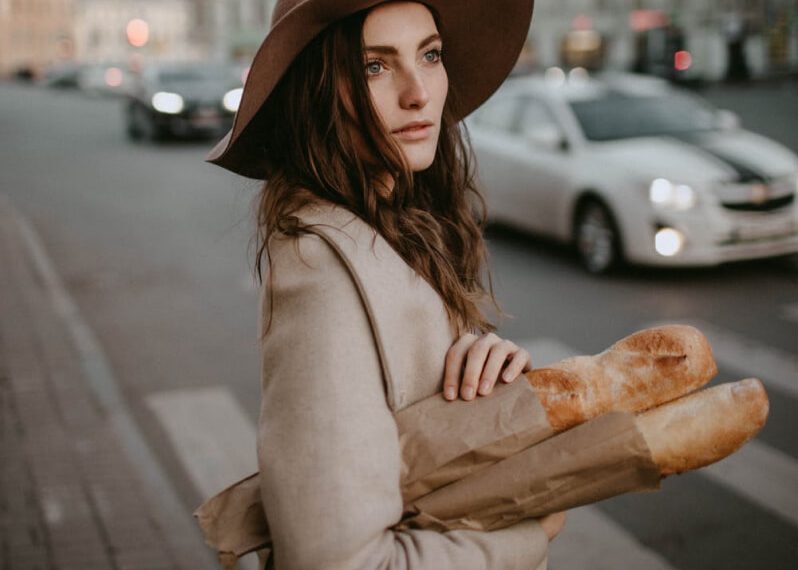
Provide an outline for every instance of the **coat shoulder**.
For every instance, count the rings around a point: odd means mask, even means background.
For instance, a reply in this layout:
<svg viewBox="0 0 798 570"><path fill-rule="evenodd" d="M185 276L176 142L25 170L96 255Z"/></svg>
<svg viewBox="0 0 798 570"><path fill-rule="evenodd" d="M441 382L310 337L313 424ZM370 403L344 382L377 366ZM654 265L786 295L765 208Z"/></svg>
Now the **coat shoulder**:
<svg viewBox="0 0 798 570"><path fill-rule="evenodd" d="M440 390L446 352L454 341L456 333L449 319L442 299L429 283L409 266L376 229L350 210L329 202L313 202L294 213L304 232L297 238L278 237L283 258L278 252L276 266L295 266L284 274L283 279L302 279L305 284L310 276L295 260L300 260L319 274L312 279L338 279L342 274L339 266L332 272L330 264L343 264L346 268L346 275L356 287L377 345L385 378L389 405L394 410L401 409Z"/></svg>
<svg viewBox="0 0 798 570"><path fill-rule="evenodd" d="M378 235L376 229L350 210L333 203L319 201L304 206L292 214L296 221L298 232L291 234L276 232L270 237L270 257L289 256L297 256L304 261L308 261L314 266L334 261L333 251L338 250L339 255L344 252L334 246L344 240L350 242L349 247L343 248L353 252L361 251L361 246L374 245Z"/></svg>

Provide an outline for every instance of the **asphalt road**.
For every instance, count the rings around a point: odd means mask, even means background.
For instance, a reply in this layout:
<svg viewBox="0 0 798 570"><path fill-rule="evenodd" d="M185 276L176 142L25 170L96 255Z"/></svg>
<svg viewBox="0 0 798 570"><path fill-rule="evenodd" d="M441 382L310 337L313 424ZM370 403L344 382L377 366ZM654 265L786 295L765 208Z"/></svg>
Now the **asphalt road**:
<svg viewBox="0 0 798 570"><path fill-rule="evenodd" d="M194 508L207 492L174 448L177 428L165 420L162 394L190 394L202 388L222 389L232 395L248 426L254 424L258 415L259 375L257 336L257 290L251 276L251 203L259 184L223 172L201 160L213 141L151 145L131 143L124 136L120 101L0 84L0 186L38 231L69 291L99 337L141 430L166 468L187 507ZM496 295L505 310L516 317L501 323L499 334L530 346L534 362L542 363L560 351L585 354L598 352L629 333L657 322L693 322L709 331L720 367L719 382L754 376L764 379L771 398L771 419L756 441L765 458L776 458L781 485L764 478L772 463L752 460L740 469L753 469L753 479L724 471L692 473L664 481L661 492L608 500L590 511L592 529L611 529L655 562L639 568L711 569L798 568L798 509L793 510L798 490L798 334L798 257L740 263L712 269L669 270L629 269L601 280L584 274L569 250L501 228L491 228L488 237ZM798 151L794 85L711 90L708 96L740 114L746 127L775 137ZM590 553L590 537L569 535L570 529L557 541L550 568L580 568L579 549ZM766 490L781 489L782 495L767 495Z"/></svg>

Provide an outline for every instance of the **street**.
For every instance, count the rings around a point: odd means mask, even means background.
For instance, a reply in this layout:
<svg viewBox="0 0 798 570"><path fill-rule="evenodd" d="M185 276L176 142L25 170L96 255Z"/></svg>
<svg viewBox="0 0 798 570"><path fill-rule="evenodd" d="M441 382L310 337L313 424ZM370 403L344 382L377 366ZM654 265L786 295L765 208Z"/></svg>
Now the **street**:
<svg viewBox="0 0 798 570"><path fill-rule="evenodd" d="M121 101L2 83L0 87L0 191L30 223L108 363L130 416L188 515L204 498L254 469L254 427L259 413L258 288L252 277L254 246L252 204L260 183L236 177L202 161L213 140L151 144L134 143L125 138ZM591 277L578 266L574 252L504 227L490 227L487 236L496 297L512 318L501 322L498 334L530 349L534 367L574 354L594 354L636 330L665 322L693 323L709 337L720 371L713 383L758 376L765 383L770 399L770 419L760 435L737 455L706 469L665 479L659 492L625 496L573 511L548 560L553 570L617 568L692 570L792 569L798 567L798 352L798 256L696 269L626 268L607 277ZM712 88L704 94L719 106L738 112L745 127L772 137L798 152L797 83L758 87Z"/></svg>

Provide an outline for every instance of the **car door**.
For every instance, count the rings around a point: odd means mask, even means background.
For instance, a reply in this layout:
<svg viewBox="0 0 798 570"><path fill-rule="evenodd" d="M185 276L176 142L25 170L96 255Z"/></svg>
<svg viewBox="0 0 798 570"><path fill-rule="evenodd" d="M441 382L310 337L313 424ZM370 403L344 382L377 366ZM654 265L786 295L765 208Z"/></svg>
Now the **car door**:
<svg viewBox="0 0 798 570"><path fill-rule="evenodd" d="M497 94L475 112L469 123L471 130L471 141L476 157L477 173L481 189L486 199L489 217L494 220L508 221L512 216L512 208L517 199L513 194L523 179L525 173L517 167L523 158L519 150L520 134L518 130L518 121L520 110L520 101L512 96Z"/></svg>
<svg viewBox="0 0 798 570"><path fill-rule="evenodd" d="M513 212L521 218L517 221L535 231L551 235L557 234L569 202L570 182L574 165L573 156L563 128L557 120L546 101L533 95L526 95L520 98L520 108L518 128L520 139L518 169L523 171L524 175L514 194Z"/></svg>

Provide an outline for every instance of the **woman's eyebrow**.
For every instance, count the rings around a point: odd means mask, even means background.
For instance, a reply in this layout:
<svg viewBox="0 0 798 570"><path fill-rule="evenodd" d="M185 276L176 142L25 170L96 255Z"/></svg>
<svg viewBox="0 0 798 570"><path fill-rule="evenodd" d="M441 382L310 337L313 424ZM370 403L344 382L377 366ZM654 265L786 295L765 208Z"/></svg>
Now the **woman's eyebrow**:
<svg viewBox="0 0 798 570"><path fill-rule="evenodd" d="M380 45L376 46L366 46L365 51L372 51L385 54L394 55L398 54L398 50L392 46L385 46ZM420 42L417 49L420 49L430 43L436 40L440 40L441 38L440 34L436 32L427 37Z"/></svg>

